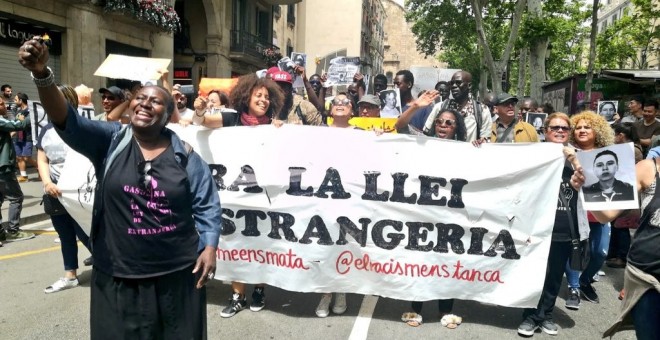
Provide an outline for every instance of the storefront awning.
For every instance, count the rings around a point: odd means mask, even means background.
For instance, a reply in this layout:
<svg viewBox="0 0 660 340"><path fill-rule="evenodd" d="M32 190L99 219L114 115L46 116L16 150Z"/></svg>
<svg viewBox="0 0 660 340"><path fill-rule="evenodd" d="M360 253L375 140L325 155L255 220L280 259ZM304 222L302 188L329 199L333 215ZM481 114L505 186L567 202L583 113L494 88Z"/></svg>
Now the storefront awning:
<svg viewBox="0 0 660 340"><path fill-rule="evenodd" d="M646 85L654 84L656 80L660 80L660 70L601 70L600 75L601 78L605 78L628 82L633 84Z"/></svg>

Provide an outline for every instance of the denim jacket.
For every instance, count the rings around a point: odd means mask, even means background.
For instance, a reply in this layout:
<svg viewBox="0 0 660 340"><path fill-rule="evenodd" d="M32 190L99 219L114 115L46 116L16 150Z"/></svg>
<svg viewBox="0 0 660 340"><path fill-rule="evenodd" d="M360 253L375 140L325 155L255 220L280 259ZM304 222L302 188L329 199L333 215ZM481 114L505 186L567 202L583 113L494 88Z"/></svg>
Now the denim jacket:
<svg viewBox="0 0 660 340"><path fill-rule="evenodd" d="M64 130L56 126L55 129L65 143L91 161L95 169L97 181L96 190L92 213L92 221L90 237L92 246L96 232L100 226L103 209L103 195L105 175L118 154L130 144L133 135L131 125L123 127L119 122L111 122L93 121L78 115L76 109L69 105ZM205 246L217 247L222 229L221 208L219 197L208 166L197 153L193 152L188 153L183 143L175 133L167 129L177 162L185 166L193 199L193 215L200 240L198 251L202 250Z"/></svg>

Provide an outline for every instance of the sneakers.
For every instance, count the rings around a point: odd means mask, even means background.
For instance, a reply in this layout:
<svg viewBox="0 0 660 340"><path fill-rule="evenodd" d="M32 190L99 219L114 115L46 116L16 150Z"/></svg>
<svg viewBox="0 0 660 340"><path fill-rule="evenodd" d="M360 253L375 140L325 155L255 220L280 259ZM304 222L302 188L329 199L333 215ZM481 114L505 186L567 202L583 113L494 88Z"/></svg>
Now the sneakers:
<svg viewBox="0 0 660 340"><path fill-rule="evenodd" d="M89 257L84 260L83 259L83 264L86 266L92 266L93 264L93 257L89 256L91 257Z"/></svg>
<svg viewBox="0 0 660 340"><path fill-rule="evenodd" d="M346 302L346 294L344 293L335 293L335 301L334 305L332 309L333 313L338 314L342 314L346 311L347 307Z"/></svg>
<svg viewBox="0 0 660 340"><path fill-rule="evenodd" d="M599 298L595 290L591 284L584 284L580 283L580 290L582 294L582 297L588 301L596 303L599 303Z"/></svg>
<svg viewBox="0 0 660 340"><path fill-rule="evenodd" d="M231 298L228 306L221 311L220 315L224 318L228 318L234 316L238 312L246 308L247 304L246 299L243 295L242 299L238 293L234 293Z"/></svg>
<svg viewBox="0 0 660 340"><path fill-rule="evenodd" d="M613 259L609 259L606 261L606 265L611 268L625 268L626 266L626 260L618 258L611 258Z"/></svg>
<svg viewBox="0 0 660 340"><path fill-rule="evenodd" d="M543 320L545 321L541 322L540 327L546 334L553 335L557 335L558 333L558 326L551 320Z"/></svg>
<svg viewBox="0 0 660 340"><path fill-rule="evenodd" d="M323 295L316 309L316 315L321 318L324 318L328 316L330 311L329 312L329 307L332 300L332 295L333 294L329 293L327 294L323 294Z"/></svg>
<svg viewBox="0 0 660 340"><path fill-rule="evenodd" d="M250 305L250 310L256 312L260 311L261 310L265 307L265 300L264 287L255 287L255 288L252 294L252 301Z"/></svg>
<svg viewBox="0 0 660 340"><path fill-rule="evenodd" d="M34 233L19 230L14 232L8 230L5 234L4 233L6 242L14 242L26 240L31 239L35 237Z"/></svg>
<svg viewBox="0 0 660 340"><path fill-rule="evenodd" d="M60 278L60 279L44 290L44 292L48 294L58 292L66 289L73 288L79 285L79 282L77 278L72 279L64 278Z"/></svg>
<svg viewBox="0 0 660 340"><path fill-rule="evenodd" d="M566 299L565 306L568 309L574 310L578 310L580 306L580 293L578 289L576 288L570 288L568 298Z"/></svg>
<svg viewBox="0 0 660 340"><path fill-rule="evenodd" d="M525 319L519 326L517 331L519 335L526 336L533 336L535 332L539 327L535 322L530 319Z"/></svg>

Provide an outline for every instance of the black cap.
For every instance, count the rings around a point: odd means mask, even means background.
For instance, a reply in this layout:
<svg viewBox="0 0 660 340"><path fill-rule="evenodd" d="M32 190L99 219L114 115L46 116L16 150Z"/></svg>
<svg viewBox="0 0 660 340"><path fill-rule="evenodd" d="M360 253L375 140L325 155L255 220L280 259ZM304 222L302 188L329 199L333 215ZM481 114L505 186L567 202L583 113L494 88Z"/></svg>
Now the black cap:
<svg viewBox="0 0 660 340"><path fill-rule="evenodd" d="M112 87L105 88L101 88L97 91L101 94L103 94L107 92L111 94L117 98L121 100L125 100L125 96L123 90L116 86L110 86Z"/></svg>
<svg viewBox="0 0 660 340"><path fill-rule="evenodd" d="M509 94L505 92L503 92L499 94L498 95L495 102L496 104L494 105L500 105L506 102L512 101L516 103L518 102L518 98Z"/></svg>

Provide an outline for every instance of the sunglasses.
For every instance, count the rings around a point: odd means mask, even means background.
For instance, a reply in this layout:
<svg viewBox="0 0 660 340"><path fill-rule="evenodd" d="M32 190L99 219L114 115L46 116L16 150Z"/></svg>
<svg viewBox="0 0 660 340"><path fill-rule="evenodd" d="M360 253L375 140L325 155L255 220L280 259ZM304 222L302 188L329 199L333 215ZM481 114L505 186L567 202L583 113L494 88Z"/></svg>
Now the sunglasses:
<svg viewBox="0 0 660 340"><path fill-rule="evenodd" d="M321 85L321 82L319 81L310 81L308 82L312 85Z"/></svg>
<svg viewBox="0 0 660 340"><path fill-rule="evenodd" d="M114 101L115 99L115 97L113 96L107 96L103 95L105 96L101 96L102 100L107 100Z"/></svg>
<svg viewBox="0 0 660 340"><path fill-rule="evenodd" d="M551 131L558 132L560 131L567 132L571 129L570 128L569 126L548 126L548 127Z"/></svg>
<svg viewBox="0 0 660 340"><path fill-rule="evenodd" d="M455 120L447 119L438 119L434 122L438 125L442 125L447 124L445 125L452 127L450 126L455 126L456 121Z"/></svg>
<svg viewBox="0 0 660 340"><path fill-rule="evenodd" d="M334 99L332 102L333 105L336 106L347 106L347 105L352 102L348 99L346 98L341 100L337 99Z"/></svg>
<svg viewBox="0 0 660 340"><path fill-rule="evenodd" d="M153 178L151 174L152 168L152 161L143 161L138 164L138 172L140 176L139 181L139 185L143 188L141 189L147 190L151 188L150 183L151 185L152 178Z"/></svg>

